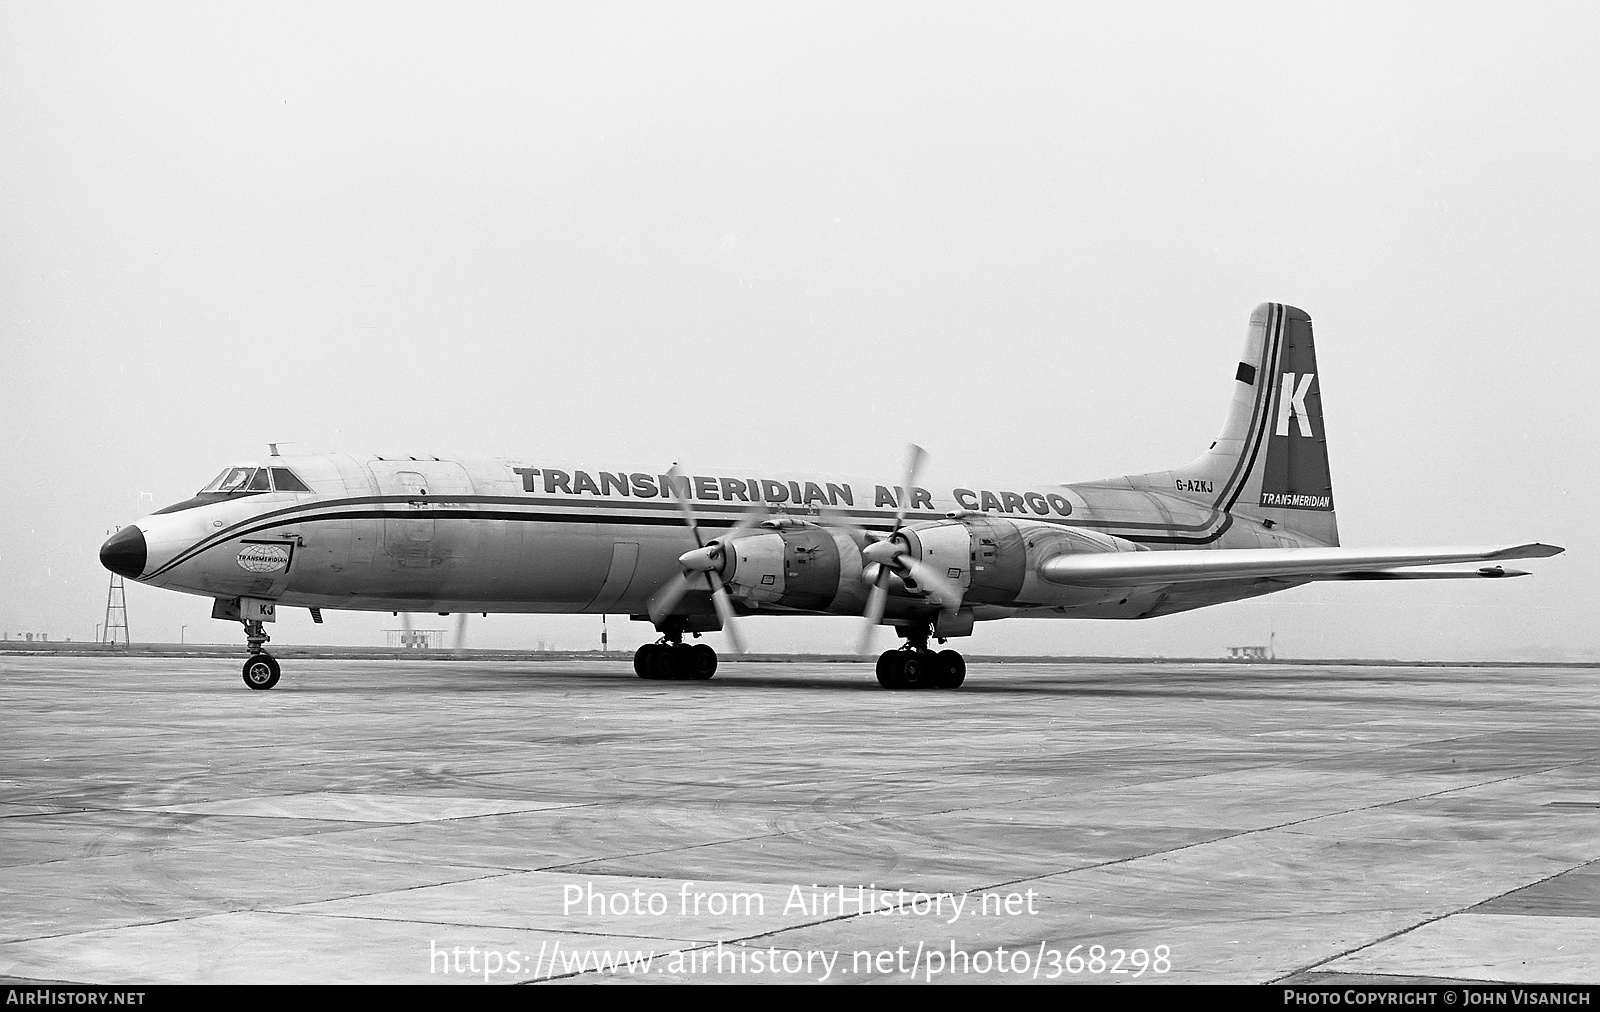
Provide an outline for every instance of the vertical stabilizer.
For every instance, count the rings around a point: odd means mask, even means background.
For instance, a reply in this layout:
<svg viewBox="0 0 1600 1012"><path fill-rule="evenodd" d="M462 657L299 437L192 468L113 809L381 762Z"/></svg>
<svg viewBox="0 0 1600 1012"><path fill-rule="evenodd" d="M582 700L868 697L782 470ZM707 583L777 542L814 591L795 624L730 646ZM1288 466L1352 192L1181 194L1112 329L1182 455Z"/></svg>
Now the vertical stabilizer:
<svg viewBox="0 0 1600 1012"><path fill-rule="evenodd" d="M1232 402L1221 433L1202 457L1169 474L1179 489L1191 489L1211 500L1216 508L1227 513L1241 513L1271 521L1271 528L1332 546L1338 541L1321 398L1321 387L1309 315L1297 308L1272 303L1260 305L1251 316L1244 351L1235 373Z"/></svg>

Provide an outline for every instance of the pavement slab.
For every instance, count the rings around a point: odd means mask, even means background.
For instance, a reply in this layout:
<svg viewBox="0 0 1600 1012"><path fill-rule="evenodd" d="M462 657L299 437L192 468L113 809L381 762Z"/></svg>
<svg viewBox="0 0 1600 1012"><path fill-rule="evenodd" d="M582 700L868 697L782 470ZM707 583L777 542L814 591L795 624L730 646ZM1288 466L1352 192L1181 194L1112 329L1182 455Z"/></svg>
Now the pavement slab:
<svg viewBox="0 0 1600 1012"><path fill-rule="evenodd" d="M273 692L247 691L233 662L207 658L6 656L0 668L0 978L111 984L149 982L1058 982L1200 983L1514 981L1600 984L1600 668L974 661L960 692L882 692L867 665L726 660L710 682L640 682L627 660L288 660ZM746 905L684 910L687 895L746 896ZM499 959L499 972L454 969L455 950Z"/></svg>

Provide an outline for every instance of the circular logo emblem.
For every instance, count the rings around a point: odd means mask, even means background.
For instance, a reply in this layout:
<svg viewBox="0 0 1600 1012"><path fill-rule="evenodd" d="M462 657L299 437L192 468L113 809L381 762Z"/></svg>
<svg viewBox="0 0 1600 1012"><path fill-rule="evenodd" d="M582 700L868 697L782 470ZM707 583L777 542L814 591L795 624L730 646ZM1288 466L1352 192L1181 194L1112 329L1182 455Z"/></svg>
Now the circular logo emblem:
<svg viewBox="0 0 1600 1012"><path fill-rule="evenodd" d="M238 563L241 568L253 573L269 573L285 569L289 563L290 555L285 547L276 545L245 545L238 554Z"/></svg>

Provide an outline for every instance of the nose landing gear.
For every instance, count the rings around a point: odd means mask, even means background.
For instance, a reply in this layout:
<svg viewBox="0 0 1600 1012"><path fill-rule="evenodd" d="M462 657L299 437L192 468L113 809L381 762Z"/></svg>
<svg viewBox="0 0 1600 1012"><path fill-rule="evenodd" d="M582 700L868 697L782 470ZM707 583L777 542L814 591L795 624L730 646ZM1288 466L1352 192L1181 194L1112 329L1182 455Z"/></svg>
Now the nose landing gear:
<svg viewBox="0 0 1600 1012"><path fill-rule="evenodd" d="M262 647L270 638L265 632L262 621L244 620L244 624L250 656L244 662L242 675L244 683L252 690L265 690L273 688L280 679L280 666L277 660Z"/></svg>

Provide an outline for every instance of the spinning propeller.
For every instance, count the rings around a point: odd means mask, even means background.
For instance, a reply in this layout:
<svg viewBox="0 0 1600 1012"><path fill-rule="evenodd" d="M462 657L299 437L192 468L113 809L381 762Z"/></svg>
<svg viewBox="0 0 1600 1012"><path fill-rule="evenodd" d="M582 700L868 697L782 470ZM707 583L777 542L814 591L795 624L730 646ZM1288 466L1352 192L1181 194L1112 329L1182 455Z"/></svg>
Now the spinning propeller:
<svg viewBox="0 0 1600 1012"><path fill-rule="evenodd" d="M888 536L863 530L840 517L823 514L817 519L821 524L849 530L857 544L865 544L861 551L863 577L872 583L863 615L863 623L856 652L863 655L868 651L872 630L883 621L892 577L898 576L911 588L923 592L928 602L945 611L959 607L964 593L941 572L915 554L910 540L902 531L918 477L928 454L923 448L912 444L898 496L898 505L893 529ZM679 494L680 476L675 465L668 473L670 490L698 547L679 556L680 572L660 590L650 604L651 617L658 620L671 613L686 592L703 582L735 652L745 652L731 599L721 577L728 553L740 535L764 522L768 516L758 506L726 533L708 543L702 535L690 499Z"/></svg>
<svg viewBox="0 0 1600 1012"><path fill-rule="evenodd" d="M898 575L908 583L914 583L944 610L959 606L963 593L942 574L910 553L910 543L901 534L912 492L928 453L921 446L911 444L904 478L899 489L899 500L894 527L888 538L870 542L862 551L863 573L868 576L868 567L876 565L877 569L864 611L864 621L855 652L862 656L868 652L873 629L881 622L886 606L891 575Z"/></svg>
<svg viewBox="0 0 1600 1012"><path fill-rule="evenodd" d="M677 502L698 547L679 556L680 573L662 589L651 605L652 615L667 615L697 580L697 574L703 574L715 608L735 653L743 653L745 648L737 628L735 612L720 573L729 545L741 533L759 525L765 518L765 513L758 509L750 513L723 536L707 544L702 536L690 501L678 493L680 475L675 465L668 473L672 496Z"/></svg>

